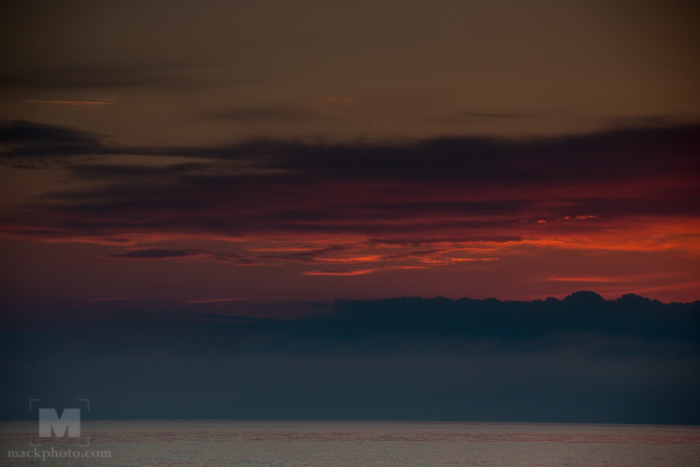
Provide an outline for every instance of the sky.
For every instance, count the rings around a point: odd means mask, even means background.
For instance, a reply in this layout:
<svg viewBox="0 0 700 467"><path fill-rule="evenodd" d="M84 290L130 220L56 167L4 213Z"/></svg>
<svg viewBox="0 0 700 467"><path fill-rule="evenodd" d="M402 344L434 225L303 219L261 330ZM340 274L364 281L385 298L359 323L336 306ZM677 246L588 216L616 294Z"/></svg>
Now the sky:
<svg viewBox="0 0 700 467"><path fill-rule="evenodd" d="M700 10L695 2L380 2L346 4L322 2L209 2L197 7L187 2L4 2L0 72L3 285L9 295L84 300L112 298L189 301L218 300L323 300L411 295L510 299L561 298L579 289L594 289L608 299L634 292L668 302L698 300L698 197L700 132L700 38L696 26Z"/></svg>
<svg viewBox="0 0 700 467"><path fill-rule="evenodd" d="M634 293L665 304L698 302L700 291L700 4L693 1L535 1L339 2L317 1L149 1L5 1L0 6L0 302L2 327L24 337L4 355L15 355L39 334L74 324L85 331L97 323L148 326L224 326L210 316L239 316L276 320L304 320L338 313L343 302L410 297L537 302L551 297L561 301L578 291L593 291L609 303ZM698 347L674 336L670 360L629 364L654 368L645 392L691 401L690 397L654 386L668 362L685 389L698 386L681 349ZM27 356L13 390L19 399L33 386L27 374L52 362ZM603 383L630 362L591 359L590 371L608 364ZM547 353L541 363L554 375L566 357ZM510 367L528 352L519 347L507 354ZM649 416L643 420L689 421L681 416ZM140 411L133 415L175 417L176 413ZM128 334L114 333L107 341L128 342ZM478 349L476 354L498 360L500 353ZM511 411L488 419L519 418L515 408ZM123 354L116 368L139 358ZM617 404L610 392L599 408ZM375 414L364 401L356 413ZM605 420L634 420L632 408L625 416ZM587 356L591 347L571 345ZM562 387L575 388L576 374ZM311 363L294 353L300 367Z"/></svg>

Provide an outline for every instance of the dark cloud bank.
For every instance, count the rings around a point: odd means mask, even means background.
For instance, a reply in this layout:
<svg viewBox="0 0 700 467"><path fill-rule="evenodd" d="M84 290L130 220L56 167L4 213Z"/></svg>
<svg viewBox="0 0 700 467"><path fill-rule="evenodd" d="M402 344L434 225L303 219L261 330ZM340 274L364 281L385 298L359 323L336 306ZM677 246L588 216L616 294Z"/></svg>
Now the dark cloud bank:
<svg viewBox="0 0 700 467"><path fill-rule="evenodd" d="M40 397L43 403L68 406L77 398L91 398L93 418L202 419L360 419L568 422L700 424L700 302L665 304L629 294L610 302L591 292L579 292L559 301L503 302L496 300L398 298L372 301L337 301L333 304L311 304L326 314L295 320L260 319L207 312L207 305L199 305L197 314L164 320L163 316L118 314L64 323L22 325L3 333L2 348L3 399L0 407L2 419L31 419L26 400Z"/></svg>
<svg viewBox="0 0 700 467"><path fill-rule="evenodd" d="M181 156L211 160L247 162L246 168L290 171L294 175L304 174L341 179L391 179L396 180L453 179L489 181L510 187L513 181L555 184L578 182L633 181L652 176L698 176L697 150L700 145L700 125L689 125L617 129L582 135L512 140L486 137L446 137L415 141L326 143L262 139L206 147L134 147L111 144L102 137L74 128L18 120L14 121L0 120L0 161L24 167L38 158L44 161L84 156L127 154L151 156ZM133 172L111 172L111 165L90 166L94 171L82 175L121 177L141 174L142 166L129 167ZM172 173L173 165L161 169L164 176ZM181 166L195 172L203 166ZM86 170L85 166L77 166L77 170Z"/></svg>
<svg viewBox="0 0 700 467"><path fill-rule="evenodd" d="M357 234L390 241L409 238L510 235L513 223L541 218L564 232L582 227L554 221L592 215L611 223L635 217L664 219L697 216L700 199L696 188L700 182L700 127L690 126L613 130L586 135L526 140L503 140L475 137L457 137L393 143L359 142L332 144L275 140L260 140L208 147L124 147L108 143L102 138L76 129L19 121L0 122L0 162L22 168L65 167L74 181L91 181L99 184L69 186L13 208L0 217L0 229L12 235L57 240L84 237L122 238L166 232L220 237L254 235ZM95 162L95 156L144 155L149 156L187 156L195 161L158 166ZM586 229L609 228L602 223L588 222Z"/></svg>

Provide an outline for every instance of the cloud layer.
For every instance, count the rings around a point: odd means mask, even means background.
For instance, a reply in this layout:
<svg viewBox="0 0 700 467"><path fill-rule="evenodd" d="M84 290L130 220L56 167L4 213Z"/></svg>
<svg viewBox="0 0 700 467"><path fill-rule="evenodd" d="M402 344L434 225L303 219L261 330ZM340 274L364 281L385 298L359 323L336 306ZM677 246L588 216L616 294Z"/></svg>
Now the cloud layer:
<svg viewBox="0 0 700 467"><path fill-rule="evenodd" d="M137 148L112 146L80 130L21 122L5 122L0 129L4 162L20 167L60 160L76 181L102 181L89 189L66 189L46 194L42 200L19 208L14 216L5 216L5 232L60 238L132 236L165 233L211 236L286 235L317 233L336 235L361 235L369 238L481 236L495 238L534 236L575 236L577 231L604 230L621 220L648 219L660 223L681 223L697 217L699 202L696 187L700 176L696 157L700 146L700 131L695 127L614 131L584 136L527 141L511 141L474 138L449 138L398 144L321 144L265 140L215 147ZM189 157L193 162L164 165L132 165L120 163L116 154L147 156L157 161L159 156ZM105 156L109 162L86 162L86 157ZM532 224L542 228L538 234Z"/></svg>
<svg viewBox="0 0 700 467"><path fill-rule="evenodd" d="M588 135L528 140L498 140L474 137L433 139L391 143L363 142L337 144L278 140L255 140L234 144L203 147L129 147L115 145L98 136L67 127L12 121L1 126L2 160L21 175L22 169L48 167L64 175L64 181L44 190L40 196L5 207L0 224L5 236L41 242L85 242L123 247L95 260L206 262L245 266L287 266L308 277L330 276L349 277L499 261L506 256L525 254L523 249L613 252L665 253L688 259L698 255L700 197L696 188L700 183L700 128L678 127L617 130ZM680 276L629 290L636 291L697 281L697 276L679 271ZM562 278L588 277L592 273L569 271ZM228 241L228 246L202 244L213 241ZM637 271L648 275L656 271Z"/></svg>

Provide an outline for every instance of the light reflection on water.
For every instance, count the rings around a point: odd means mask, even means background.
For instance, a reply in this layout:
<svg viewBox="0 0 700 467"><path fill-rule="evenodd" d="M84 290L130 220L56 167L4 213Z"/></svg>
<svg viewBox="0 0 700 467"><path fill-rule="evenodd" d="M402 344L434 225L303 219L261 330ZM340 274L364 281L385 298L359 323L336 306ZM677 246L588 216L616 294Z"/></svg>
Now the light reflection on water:
<svg viewBox="0 0 700 467"><path fill-rule="evenodd" d="M83 435L90 435L91 447L78 447L74 439L37 440L37 422L0 422L0 465L141 466L311 466L587 466L700 466L700 426L597 425L418 422L304 422L282 421L82 421ZM8 450L29 450L29 435L42 444L38 449L111 450L110 459L73 459L47 458L44 463L39 459L8 459Z"/></svg>

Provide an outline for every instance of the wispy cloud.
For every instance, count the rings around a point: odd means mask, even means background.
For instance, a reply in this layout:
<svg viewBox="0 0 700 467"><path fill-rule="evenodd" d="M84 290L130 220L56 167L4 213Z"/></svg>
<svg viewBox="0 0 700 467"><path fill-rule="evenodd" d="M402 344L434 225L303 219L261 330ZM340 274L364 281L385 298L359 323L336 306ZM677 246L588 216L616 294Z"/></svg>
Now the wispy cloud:
<svg viewBox="0 0 700 467"><path fill-rule="evenodd" d="M242 301L249 300L246 298L206 298L208 299L190 300L185 300L184 303L197 304L215 303L228 302Z"/></svg>
<svg viewBox="0 0 700 467"><path fill-rule="evenodd" d="M94 100L38 100L28 99L23 102L27 103L54 106L71 110L76 110L95 111L108 106L113 105L117 102L117 98L115 96L111 96L102 99Z"/></svg>
<svg viewBox="0 0 700 467"><path fill-rule="evenodd" d="M153 248L151 249L146 249L130 251L123 253L117 253L109 255L109 259L129 259L152 260L176 258L182 258L196 256L201 256L203 252L202 250L189 250L161 249Z"/></svg>
<svg viewBox="0 0 700 467"><path fill-rule="evenodd" d="M285 263L299 263L307 267L323 265L333 265L334 269L315 269L302 271L301 274L310 276L329 275L347 276L368 274L377 271L397 269L420 269L429 266L440 266L473 261L494 261L498 259L494 257L461 257L462 251L452 245L445 245L429 250L405 251L399 247L400 253L385 253L395 251L397 247L383 247L371 246L364 242L358 242L341 245L332 245L321 248L310 249L301 247L293 242L288 247L272 249L276 254L269 254L270 248L252 248L241 254L215 252L202 249L162 249L156 248L134 249L121 253L112 253L101 260L160 261L164 260L179 261L221 262L236 266L264 266L281 265Z"/></svg>
<svg viewBox="0 0 700 467"><path fill-rule="evenodd" d="M361 269L339 270L320 270L306 271L301 274L311 276L353 276L369 274L375 272L380 269L373 268L371 269Z"/></svg>
<svg viewBox="0 0 700 467"><path fill-rule="evenodd" d="M579 277L550 277L545 280L551 281L562 282L570 282L593 283L598 283L619 282L621 279L618 277L612 277L590 276L583 276Z"/></svg>

